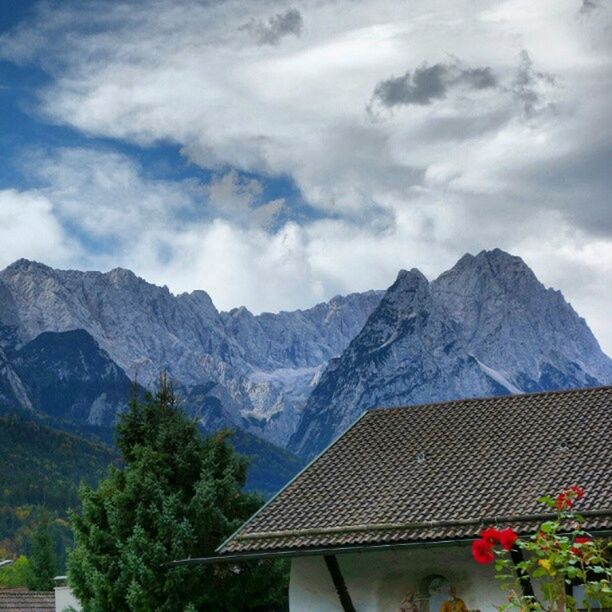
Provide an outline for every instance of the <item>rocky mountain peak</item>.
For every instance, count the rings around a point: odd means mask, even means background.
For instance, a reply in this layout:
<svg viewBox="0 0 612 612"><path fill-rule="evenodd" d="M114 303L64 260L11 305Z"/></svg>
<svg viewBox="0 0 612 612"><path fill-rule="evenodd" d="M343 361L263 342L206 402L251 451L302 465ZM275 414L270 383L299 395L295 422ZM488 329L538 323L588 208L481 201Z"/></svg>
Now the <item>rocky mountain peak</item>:
<svg viewBox="0 0 612 612"><path fill-rule="evenodd" d="M454 267L430 283L418 270L402 270L358 335L340 357L329 365L310 395L297 429L288 446L310 458L353 421L364 409L480 396L608 384L612 381L612 361L602 352L588 327L558 292L545 288L521 258L497 249L463 256Z"/></svg>
<svg viewBox="0 0 612 612"><path fill-rule="evenodd" d="M385 294L378 309L374 314L390 322L404 318L413 314L423 307L429 301L430 289L430 284L428 280L419 270L414 268L409 271L405 270L400 270L395 282L389 288Z"/></svg>
<svg viewBox="0 0 612 612"><path fill-rule="evenodd" d="M390 288L390 290L394 288L401 289L424 284L428 284L428 280L421 271L416 268L413 268L409 270L401 269L398 273L395 283Z"/></svg>
<svg viewBox="0 0 612 612"><path fill-rule="evenodd" d="M20 258L5 268L2 274L9 276L20 276L25 275L34 277L34 276L38 277L42 275L49 275L53 273L54 269L42 263L24 258Z"/></svg>
<svg viewBox="0 0 612 612"><path fill-rule="evenodd" d="M132 284L136 282L142 282L148 284L144 279L138 277L135 273L128 269L117 267L107 272L105 275L112 282L117 285L127 285Z"/></svg>
<svg viewBox="0 0 612 612"><path fill-rule="evenodd" d="M492 283L505 290L514 291L520 287L533 286L542 286L533 272L521 258L510 254L500 249L495 249L490 251L484 250L476 255L466 254L449 270L440 275L434 282L441 285L461 285L470 289L489 289Z"/></svg>

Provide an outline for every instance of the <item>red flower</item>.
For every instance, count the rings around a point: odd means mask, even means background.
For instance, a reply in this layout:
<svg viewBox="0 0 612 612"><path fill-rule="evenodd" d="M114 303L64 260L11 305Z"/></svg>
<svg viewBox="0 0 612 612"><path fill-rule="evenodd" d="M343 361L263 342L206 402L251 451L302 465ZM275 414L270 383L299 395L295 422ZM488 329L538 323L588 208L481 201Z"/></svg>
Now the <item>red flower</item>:
<svg viewBox="0 0 612 612"><path fill-rule="evenodd" d="M515 543L518 538L518 534L511 528L504 528L499 534L499 541L503 549L508 551L512 549Z"/></svg>
<svg viewBox="0 0 612 612"><path fill-rule="evenodd" d="M589 537L581 536L577 536L574 541L574 544L584 544L589 543L592 541ZM580 548L576 546L572 546L570 550L574 555L580 556L582 553Z"/></svg>
<svg viewBox="0 0 612 612"><path fill-rule="evenodd" d="M493 563L494 559L494 555L492 549L491 543L484 539L475 540L472 544L472 553L475 561L481 564L489 564Z"/></svg>
<svg viewBox="0 0 612 612"><path fill-rule="evenodd" d="M569 509L573 504L574 500L581 499L584 495L584 490L577 485L573 485L563 492L558 495L555 501L555 505L556 509L560 511L565 509Z"/></svg>
<svg viewBox="0 0 612 612"><path fill-rule="evenodd" d="M564 493L559 494L556 499L555 506L557 510L561 510L572 507L573 499L569 498L566 492L562 492Z"/></svg>
<svg viewBox="0 0 612 612"><path fill-rule="evenodd" d="M500 542L500 538L501 532L493 527L490 527L483 530L481 534L482 539L492 544L498 542Z"/></svg>
<svg viewBox="0 0 612 612"><path fill-rule="evenodd" d="M577 536L574 541L574 542L578 544L582 544L587 543L592 541L591 538L584 536Z"/></svg>
<svg viewBox="0 0 612 612"><path fill-rule="evenodd" d="M580 487L576 485L573 485L570 489L575 495L576 499L581 499L584 495L584 490Z"/></svg>

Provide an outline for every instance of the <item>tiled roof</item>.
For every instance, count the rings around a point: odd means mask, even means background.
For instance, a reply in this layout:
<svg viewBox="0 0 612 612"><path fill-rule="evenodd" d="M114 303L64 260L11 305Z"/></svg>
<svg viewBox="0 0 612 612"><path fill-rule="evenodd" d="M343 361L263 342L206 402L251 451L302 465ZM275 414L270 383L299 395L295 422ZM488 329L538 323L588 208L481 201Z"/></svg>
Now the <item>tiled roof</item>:
<svg viewBox="0 0 612 612"><path fill-rule="evenodd" d="M55 599L53 590L49 592L41 591L30 591L23 589L0 589L0 610L9 610L12 612L55 612Z"/></svg>
<svg viewBox="0 0 612 612"><path fill-rule="evenodd" d="M612 528L612 386L599 388L497 397L367 411L355 424L220 547L219 554L263 553L336 547L407 543L477 537L484 523L511 525L524 532L534 528L546 508L536 500L543 494L555 494L570 485L579 484L587 491L585 497L578 501L575 508L586 515L589 530Z"/></svg>

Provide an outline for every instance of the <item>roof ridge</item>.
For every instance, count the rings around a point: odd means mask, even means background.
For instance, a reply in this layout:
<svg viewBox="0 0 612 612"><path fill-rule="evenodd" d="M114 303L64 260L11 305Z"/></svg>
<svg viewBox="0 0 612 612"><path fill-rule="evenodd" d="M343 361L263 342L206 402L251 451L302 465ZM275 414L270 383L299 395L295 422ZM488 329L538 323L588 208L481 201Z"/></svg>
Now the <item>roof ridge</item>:
<svg viewBox="0 0 612 612"><path fill-rule="evenodd" d="M612 390L612 385L601 385L590 387L584 387L569 389L549 390L515 394L480 396L460 399L446 400L438 402L425 402L414 404L405 404L390 406L366 408L365 413L379 413L394 410L402 410L408 408L415 408L429 406L443 406L453 404L475 403L490 400L496 401L505 400L514 400L519 398L556 395L563 395L575 393Z"/></svg>

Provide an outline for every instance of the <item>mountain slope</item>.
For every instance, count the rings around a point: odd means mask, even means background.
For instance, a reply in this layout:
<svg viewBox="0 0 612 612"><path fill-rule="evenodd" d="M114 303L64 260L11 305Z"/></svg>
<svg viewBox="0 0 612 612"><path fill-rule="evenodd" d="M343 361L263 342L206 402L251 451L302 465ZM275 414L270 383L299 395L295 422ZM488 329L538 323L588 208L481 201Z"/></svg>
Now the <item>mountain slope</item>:
<svg viewBox="0 0 612 612"><path fill-rule="evenodd" d="M0 412L20 413L42 416L53 421L64 421L78 426L85 425L101 427L111 427L117 415L127 404L133 384L127 376L98 345L94 339L83 329L64 332L44 332L26 344L5 341L4 348L0 348Z"/></svg>
<svg viewBox="0 0 612 612"><path fill-rule="evenodd" d="M450 270L431 283L417 270L401 272L361 331L338 359L331 362L309 398L299 425L289 444L290 450L309 457L320 451L366 408L521 392L597 385L612 382L612 361L603 353L585 322L574 311L559 292L545 288L521 259L497 250L464 257Z"/></svg>
<svg viewBox="0 0 612 612"><path fill-rule="evenodd" d="M14 331L18 343L27 343L44 332L65 332L77 329L84 329L126 374L152 389L161 371L166 371L185 395L200 398L204 405L221 403L222 423L247 429L276 443L285 443L293 430L314 380L329 358L340 354L359 330L382 296L380 291L335 298L304 311L254 315L244 308L220 314L204 290L175 296L167 289L150 284L127 270L118 268L107 273L58 270L22 259L0 272L0 323Z"/></svg>
<svg viewBox="0 0 612 612"><path fill-rule="evenodd" d="M66 332L44 332L23 346L0 351L0 414L18 414L50 427L59 435L58 428L79 438L83 436L113 445L114 424L119 413L126 407L133 390L132 383L124 372L85 330L75 330ZM233 441L238 451L249 456L251 464L248 474L247 486L269 495L278 489L301 468L301 460L287 451L236 428ZM184 405L190 416L197 417L201 424L212 423L213 427L202 427L203 431L215 431L227 426L227 418L216 419L216 408L210 390L206 400L199 403L186 399ZM24 454L19 461L28 463L28 454Z"/></svg>
<svg viewBox="0 0 612 612"><path fill-rule="evenodd" d="M37 410L55 419L62 419L75 423L111 427L118 413L127 405L133 385L122 369L117 366L84 329L65 332L44 332L11 355L12 366L27 392L31 405Z"/></svg>
<svg viewBox="0 0 612 612"><path fill-rule="evenodd" d="M67 519L69 510L78 507L78 490L81 480L94 486L105 473L107 468L116 458L116 454L107 447L88 441L72 434L50 428L34 420L26 420L13 415L0 417L0 520L0 543L7 553L14 555L24 550L24 541L28 540L41 510L50 514L53 519L53 530L59 545L58 553L62 559L66 548L71 544L71 534Z"/></svg>

